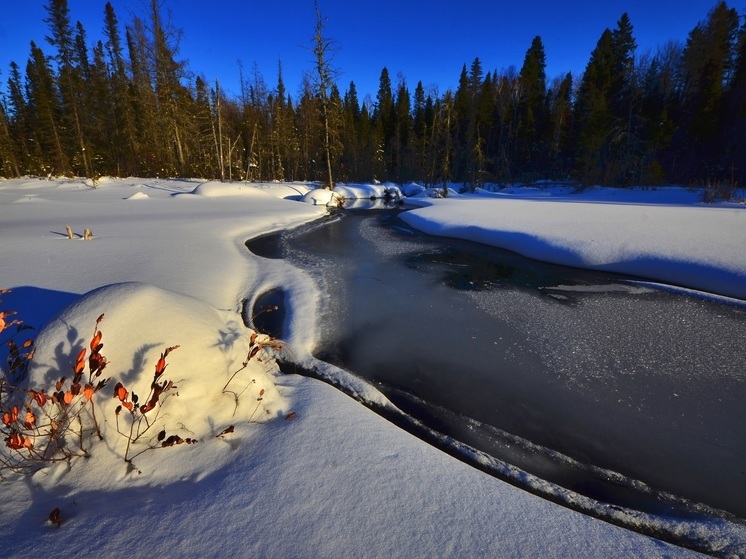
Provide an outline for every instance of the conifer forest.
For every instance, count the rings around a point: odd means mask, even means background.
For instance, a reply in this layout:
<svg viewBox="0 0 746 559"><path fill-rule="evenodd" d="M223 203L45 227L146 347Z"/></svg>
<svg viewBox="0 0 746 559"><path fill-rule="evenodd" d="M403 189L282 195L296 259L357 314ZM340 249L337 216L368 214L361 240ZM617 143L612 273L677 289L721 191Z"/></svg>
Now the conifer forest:
<svg viewBox="0 0 746 559"><path fill-rule="evenodd" d="M83 25L75 25L66 0L47 0L48 56L36 42L31 42L28 59L4 69L0 97L0 176L8 178L28 175L194 177L225 180L317 180L323 182L416 181L431 185L457 181L472 189L485 183L502 184L540 180L572 181L580 185L743 184L746 177L746 20L722 0L683 38L671 40L651 52L638 52L632 20L623 13L613 29L599 29L599 38L582 75L546 76L546 53L540 35L533 39L523 59L507 69L487 70L478 57L453 72L460 77L456 89L425 88L417 76L392 79L386 67L381 69L377 94L360 100L354 81L343 86L334 79L333 67L327 74L310 72L295 95L286 90L280 65L271 87L257 71L241 78L241 95L226 95L218 82L208 83L178 57L178 31L166 23L157 0L148 0L146 13L122 25L110 2L101 6L105 40L89 45ZM317 50L322 65L327 44L320 34Z"/></svg>

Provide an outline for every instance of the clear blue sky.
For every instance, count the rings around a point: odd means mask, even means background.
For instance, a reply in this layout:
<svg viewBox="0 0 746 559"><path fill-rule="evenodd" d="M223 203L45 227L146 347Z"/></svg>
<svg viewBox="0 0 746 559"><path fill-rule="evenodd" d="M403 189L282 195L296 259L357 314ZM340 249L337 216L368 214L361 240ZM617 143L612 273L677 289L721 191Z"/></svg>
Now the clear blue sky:
<svg viewBox="0 0 746 559"><path fill-rule="evenodd" d="M400 73L404 76L411 93L420 79L426 87L437 85L440 92L456 85L462 66L479 57L485 72L514 66L519 69L534 36L541 35L547 56L548 79L570 72L581 74L604 28L614 28L621 14L629 13L640 53L673 39L684 41L689 31L706 16L717 0L639 0L629 1L537 0L532 2L517 0L370 0L364 3L351 0L318 0L327 25L326 35L336 41L339 49L332 63L341 71L337 83L343 93L354 80L361 102L366 94L376 95L381 68L387 66L394 86ZM189 61L190 70L212 81L218 77L225 90L240 93L238 60L242 61L245 78L251 75L255 64L270 89L276 85L278 60L282 60L284 80L289 93L296 99L301 76L312 69L311 41L315 24L313 0L162 0L164 14L171 13L171 23L182 30L180 57ZM31 39L50 55L53 48L44 40L49 31L45 23L47 0L2 0L4 18L0 19L0 89L5 93L10 61L15 60L24 71ZM68 0L73 25L79 19L87 32L89 43L102 39L104 0ZM149 0L110 0L122 25L131 21L132 14L144 15ZM728 5L746 14L746 0L730 0Z"/></svg>

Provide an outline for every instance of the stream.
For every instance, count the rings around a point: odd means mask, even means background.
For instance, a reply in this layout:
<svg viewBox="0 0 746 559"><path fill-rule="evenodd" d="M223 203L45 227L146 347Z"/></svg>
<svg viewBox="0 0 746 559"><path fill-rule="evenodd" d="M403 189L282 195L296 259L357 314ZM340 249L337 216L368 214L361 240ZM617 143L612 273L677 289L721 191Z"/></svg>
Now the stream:
<svg viewBox="0 0 746 559"><path fill-rule="evenodd" d="M474 243L426 236L407 227L397 217L398 211L348 212L325 226L256 239L246 244L252 252L264 257L283 258L310 273L327 295L320 322L321 340L315 355L376 385L396 406L435 430L553 483L599 501L656 514L684 516L714 509L739 523L746 517L746 428L743 411L746 400L746 305L665 288L630 278L540 263L509 252Z"/></svg>

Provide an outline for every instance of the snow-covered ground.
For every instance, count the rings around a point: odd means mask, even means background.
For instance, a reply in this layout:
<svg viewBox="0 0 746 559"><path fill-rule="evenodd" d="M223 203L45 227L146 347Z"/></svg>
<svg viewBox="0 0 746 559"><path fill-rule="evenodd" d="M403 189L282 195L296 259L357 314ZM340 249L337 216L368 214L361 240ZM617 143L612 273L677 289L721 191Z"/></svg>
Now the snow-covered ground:
<svg viewBox="0 0 746 559"><path fill-rule="evenodd" d="M410 225L428 233L472 240L508 249L535 259L558 264L635 275L644 278L746 300L746 253L743 249L746 233L746 206L742 203L701 204L702 192L680 188L663 188L652 190L596 188L575 195L569 188L523 188L493 192L478 190L476 196L458 196L448 199L426 199L427 208L402 216Z"/></svg>
<svg viewBox="0 0 746 559"><path fill-rule="evenodd" d="M304 273L281 261L254 257L243 245L248 238L323 218L330 196L301 184L235 184L159 179L102 179L96 188L82 180L22 180L0 182L0 285L2 306L42 332L20 332L17 342L33 334L38 344L30 376L31 387L51 389L60 376L70 376L79 349L88 346L98 315L110 381L94 398L104 441L90 437L84 444L90 456L47 466L29 478L5 470L0 503L0 557L113 556L202 557L690 557L698 554L563 508L497 480L425 444L324 383L295 375L280 375L267 348L242 365L254 342L241 317L243 302L277 286L289 292L286 337L281 352L300 364L313 365L314 325L322 295ZM697 194L680 189L637 191L590 190L579 196L542 189L487 193L444 200L420 197L409 200L423 207L406 215L410 225L434 234L458 236L500 246L552 262L619 271L746 300L746 205L696 205ZM116 432L114 385L119 382L142 395L147 394L158 358L166 348L174 346L164 376L177 384L178 396L168 398L160 409L158 429L200 440L198 444L152 449L136 457L131 468L124 460L127 439ZM736 548L719 526L705 527L697 534L719 553L745 554L744 535ZM331 371L371 401L386 402L373 388ZM365 199L385 187L347 187L341 194ZM56 506L62 511L60 528L46 521ZM86 227L94 233L91 241L78 238ZM66 224L77 234L73 241L65 237ZM2 342L16 329L0 332Z"/></svg>

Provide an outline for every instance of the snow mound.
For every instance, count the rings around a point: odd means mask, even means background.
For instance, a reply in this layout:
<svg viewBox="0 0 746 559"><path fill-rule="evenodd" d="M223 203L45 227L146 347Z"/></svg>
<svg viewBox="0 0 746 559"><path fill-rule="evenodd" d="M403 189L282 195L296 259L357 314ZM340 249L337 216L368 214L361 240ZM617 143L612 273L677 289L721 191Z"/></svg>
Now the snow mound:
<svg viewBox="0 0 746 559"><path fill-rule="evenodd" d="M260 190L253 186L245 183L224 183L216 181L210 181L201 184L193 189L192 194L201 196L210 197L239 196L248 196L260 194Z"/></svg>
<svg viewBox="0 0 746 559"><path fill-rule="evenodd" d="M307 183L285 183L279 182L277 183L264 183L254 184L255 187L272 195L278 198L289 200L300 201L305 194L306 194L313 189Z"/></svg>
<svg viewBox="0 0 746 559"><path fill-rule="evenodd" d="M338 185L333 190L346 199L379 199L388 197L395 198L401 198L402 192L396 184L392 183L386 183L384 184L377 183L373 184L360 184Z"/></svg>
<svg viewBox="0 0 746 559"><path fill-rule="evenodd" d="M150 197L146 194L142 192L138 192L126 198L126 200L138 200L149 199Z"/></svg>
<svg viewBox="0 0 746 559"><path fill-rule="evenodd" d="M308 204L319 206L331 206L333 207L340 206L343 201L343 197L339 194L337 192L326 189L315 189L310 191L303 196L302 201Z"/></svg>
<svg viewBox="0 0 746 559"><path fill-rule="evenodd" d="M263 349L251 359L248 366L230 380L247 356L252 331L244 326L235 314L217 310L203 301L141 283L123 283L110 285L88 293L60 314L38 335L36 352L29 375L29 387L53 392L56 381L62 376L71 377L73 364L80 350L88 347L98 316L105 312L105 318L99 325L103 346L101 352L109 361L101 378L111 377L110 381L94 398L95 410L104 440L100 442L92 436L92 460L87 460L85 470L96 470L90 463L125 465L123 460L127 439L117 432L117 421L128 426L127 412L123 410L118 420L115 411L121 400L113 396L116 383L121 382L129 392L140 395L140 406L145 402L154 378L155 365L166 348L180 345L167 356L167 367L159 381L170 380L176 385L177 395L165 399L153 427L136 448L130 449L130 457L150 443L160 430L201 441L198 445L169 448L145 453L135 461L140 471L157 470L164 460L188 451L190 459L181 458L174 466L182 477L214 470L214 450L208 447L220 443L215 437L228 426L267 420L282 414L287 404L274 385L273 374L278 370L274 361ZM163 481L174 477L174 473L162 468ZM196 458L202 454L208 463Z"/></svg>
<svg viewBox="0 0 746 559"><path fill-rule="evenodd" d="M403 194L408 197L415 196L425 191L425 187L414 182L410 182L410 183L403 185L402 190Z"/></svg>

